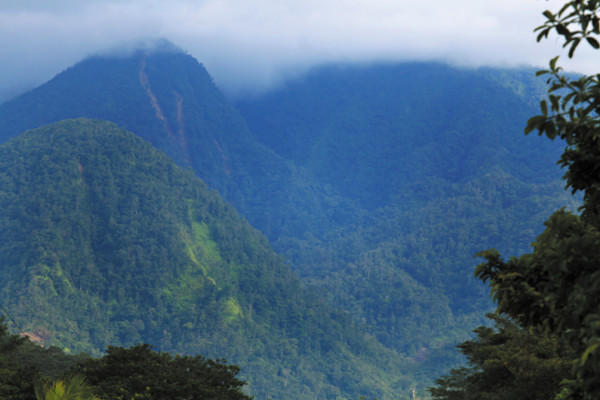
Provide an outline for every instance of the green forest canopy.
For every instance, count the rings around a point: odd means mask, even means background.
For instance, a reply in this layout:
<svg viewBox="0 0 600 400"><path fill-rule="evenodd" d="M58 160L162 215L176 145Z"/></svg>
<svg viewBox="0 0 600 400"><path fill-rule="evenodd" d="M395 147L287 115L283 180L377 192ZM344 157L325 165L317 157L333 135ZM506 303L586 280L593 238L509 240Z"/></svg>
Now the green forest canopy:
<svg viewBox="0 0 600 400"><path fill-rule="evenodd" d="M600 75L573 77L563 73L556 56L549 62L549 69L537 73L548 77L548 97L540 102L541 115L529 118L525 133L536 131L550 139L560 138L566 141L567 146L558 163L567 170L564 177L568 188L575 192L583 192L583 203L577 214L560 208L545 223L546 228L532 245L533 252L504 261L496 249L479 253L486 260L476 268L476 275L482 280L489 283L498 311L512 318L525 329L535 334L536 346L549 336L570 344L574 354L559 356L556 366L562 361L571 361L572 370L559 373L546 396L553 396L557 399L596 399L600 397L600 274L598 267L600 242L600 153L597 142L600 131ZM480 398L505 399L504 395L516 383L514 379L498 380L499 373L486 374L486 370L496 359L493 353L502 349L502 343L491 343L493 351L476 360L473 343L467 342L460 347L469 358L472 369L453 370L450 375L437 381L439 387L430 390L439 399L468 399L481 392L488 393ZM548 37L551 32L558 34L572 58L581 43L586 43L597 51L600 47L600 1L567 1L558 12L544 11L545 23L537 28L539 41ZM543 382L525 381L517 384L517 390L538 394L549 388ZM520 367L530 374L541 375L530 362L520 361ZM503 334L503 330L492 336L481 327L479 346L490 337L497 337ZM499 364L507 365L515 353L501 355ZM531 360L536 349L526 349L526 355ZM485 387L496 383L495 391L486 392ZM564 380L556 385L561 375Z"/></svg>

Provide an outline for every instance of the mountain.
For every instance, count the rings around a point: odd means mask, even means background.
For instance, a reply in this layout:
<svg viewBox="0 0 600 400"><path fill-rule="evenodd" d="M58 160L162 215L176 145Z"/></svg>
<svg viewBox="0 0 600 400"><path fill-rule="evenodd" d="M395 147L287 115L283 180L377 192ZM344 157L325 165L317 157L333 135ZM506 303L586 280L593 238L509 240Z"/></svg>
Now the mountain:
<svg viewBox="0 0 600 400"><path fill-rule="evenodd" d="M217 88L206 70L197 60L164 40L128 54L92 56L67 69L43 85L0 106L0 144L26 130L64 119L85 117L112 121L139 135L172 158L181 166L190 167L212 188L217 190L252 222L271 237L317 229L326 220L340 219L337 204L343 200L327 189L313 183L302 170L257 141L248 129L244 120ZM314 199L309 202L303 201L308 197Z"/></svg>
<svg viewBox="0 0 600 400"><path fill-rule="evenodd" d="M435 63L403 63L368 65L332 65L319 67L275 90L254 97L234 99L237 106L257 140L306 171L311 178L330 187L361 210L350 224L332 227L322 240L294 237L278 248L292 263L304 280L322 289L332 303L357 315L384 344L426 361L425 370L435 374L440 355L468 336L468 330L485 322L482 317L491 306L485 288L473 278L476 253L495 246L510 254L522 254L540 231L547 216L561 206L577 207L577 201L563 191L562 173L556 164L565 144L522 134L527 119L538 112L538 102L545 89L532 70L461 69Z"/></svg>
<svg viewBox="0 0 600 400"><path fill-rule="evenodd" d="M236 211L190 172L183 170L145 141L107 121L79 119L58 122L24 133L0 147L0 256L3 278L0 287L0 302L21 330L35 334L51 344L100 354L109 344L132 345L145 341L164 351L222 357L241 365L251 394L264 398L354 398L360 395L389 399L411 380L401 374L407 362L366 336L342 313L337 312L303 288L295 274L270 247L265 237L237 215Z"/></svg>
<svg viewBox="0 0 600 400"><path fill-rule="evenodd" d="M285 257L315 299L325 299L327 306L351 317L356 335L365 335L411 360L407 362L414 380L387 380L406 387L415 381L422 387L457 361L453 346L466 339L474 327L486 322L484 315L492 307L485 288L473 278L474 253L494 246L509 254L524 253L551 211L564 205L575 208L578 202L562 191L561 171L554 165L565 144L522 134L526 119L537 112L537 102L544 89L531 70L460 69L437 63L408 63L365 65L335 65L319 67L271 91L253 97L226 99L216 88L204 67L190 56L166 43L155 49L142 49L129 54L96 56L83 60L38 88L0 106L0 142L25 130L63 119L84 117L110 120L147 140L182 166L187 167L223 196L255 227L266 235L274 249ZM336 369L332 376L341 375L345 364L329 359ZM271 371L281 384L286 372Z"/></svg>
<svg viewBox="0 0 600 400"><path fill-rule="evenodd" d="M433 63L404 63L366 67L332 66L318 68L278 90L254 98L237 100L236 104L256 138L265 145L339 190L346 197L358 200L362 207L369 210L387 205L417 182L434 178L448 183L462 182L486 173L496 166L523 181L546 181L557 178L559 172L553 167L560 153L561 147L544 140L534 142L522 134L524 122L537 108L493 76L507 71L485 71L464 70ZM532 81L533 75L527 80L521 78L521 86ZM530 89L525 95L534 96ZM410 201L412 194L404 199Z"/></svg>

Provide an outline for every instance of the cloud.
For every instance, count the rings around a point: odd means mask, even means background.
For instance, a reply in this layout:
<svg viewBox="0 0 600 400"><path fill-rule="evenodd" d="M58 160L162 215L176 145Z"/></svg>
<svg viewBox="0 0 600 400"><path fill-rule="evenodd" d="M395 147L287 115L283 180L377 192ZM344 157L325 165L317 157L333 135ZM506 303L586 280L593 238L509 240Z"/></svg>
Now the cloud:
<svg viewBox="0 0 600 400"><path fill-rule="evenodd" d="M0 58L3 70L0 79L0 95L41 83L89 54L106 50L116 45L146 37L166 37L204 63L219 85L230 92L259 89L274 84L315 64L327 62L369 62L383 60L440 60L462 65L546 65L548 59L560 51L559 43L552 40L540 45L536 43L533 28L542 22L541 12L547 8L556 9L561 2L534 0L430 0L426 2L399 0L173 0L169 1L147 0L102 1L90 0L0 0ZM592 52L583 53L570 68L590 73L595 67Z"/></svg>

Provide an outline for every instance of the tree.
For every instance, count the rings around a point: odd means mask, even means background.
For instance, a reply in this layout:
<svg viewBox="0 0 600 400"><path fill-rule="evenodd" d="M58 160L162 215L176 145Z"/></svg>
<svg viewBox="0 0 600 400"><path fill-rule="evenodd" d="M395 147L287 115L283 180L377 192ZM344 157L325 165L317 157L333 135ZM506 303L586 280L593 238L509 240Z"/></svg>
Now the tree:
<svg viewBox="0 0 600 400"><path fill-rule="evenodd" d="M195 399L234 400L250 400L251 398L242 392L241 387L246 383L236 378L239 367L225 364L224 360L213 360L198 356L172 356L168 353L152 351L151 346L145 344L129 348L109 347L106 355L99 359L91 359L83 362L77 369L96 390L100 398L118 400L142 399L163 400L191 400Z"/></svg>
<svg viewBox="0 0 600 400"><path fill-rule="evenodd" d="M39 377L38 371L22 363L17 357L17 351L27 340L16 335L12 335L8 332L8 328L4 323L4 317L0 317L0 398L8 400L34 400L33 387L33 381Z"/></svg>
<svg viewBox="0 0 600 400"><path fill-rule="evenodd" d="M499 312L509 315L525 327L532 327L561 335L576 344L579 351L574 366L575 379L561 398L600 399L600 252L600 74L576 77L562 72L557 57L550 61L548 70L539 71L538 75L548 75L548 97L540 102L541 114L530 118L525 130L526 134L535 131L552 139L559 137L567 143L559 162L565 171L566 186L574 192L583 192L583 204L577 214L562 209L554 213L545 224L545 231L536 239L531 253L504 261L495 249L479 253L486 261L477 267L475 275L491 286L493 299L497 304ZM554 31L569 49L568 57L573 57L579 45L585 43L597 50L600 46L597 38L600 34L600 0L576 0L566 2L558 12L544 11L545 23L536 29L539 41L548 37Z"/></svg>
<svg viewBox="0 0 600 400"><path fill-rule="evenodd" d="M34 387L36 398L38 400L100 400L94 393L91 387L87 384L82 376L78 375L74 375L61 380L51 381L39 381Z"/></svg>
<svg viewBox="0 0 600 400"><path fill-rule="evenodd" d="M481 326L475 330L477 337L458 346L460 352L466 356L468 366L451 370L449 374L436 380L436 386L429 389L434 400L510 400L514 399L545 400L552 399L560 390L563 379L570 376L571 364L574 357L574 351L567 341L556 336L522 329L513 322L494 313L487 316L494 321L495 328Z"/></svg>

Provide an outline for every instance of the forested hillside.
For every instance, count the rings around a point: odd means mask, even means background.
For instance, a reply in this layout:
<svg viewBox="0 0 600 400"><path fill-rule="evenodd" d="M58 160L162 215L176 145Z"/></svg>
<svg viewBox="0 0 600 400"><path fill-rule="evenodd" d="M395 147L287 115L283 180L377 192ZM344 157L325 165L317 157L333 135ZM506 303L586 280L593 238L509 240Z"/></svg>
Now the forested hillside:
<svg viewBox="0 0 600 400"><path fill-rule="evenodd" d="M80 119L60 122L24 133L0 147L0 257L3 261L0 302L19 328L44 339L45 343L98 355L113 343L126 346L149 342L162 351L223 357L241 365L251 394L312 399L317 393L324 398L368 396L388 399L412 381L401 371L408 366L398 357L358 331L352 321L306 291L282 259L272 251L265 237L254 229L191 172L183 170L138 137L108 122Z"/></svg>
<svg viewBox="0 0 600 400"><path fill-rule="evenodd" d="M412 382L424 387L456 361L454 345L468 338L472 329L482 323L491 306L486 289L473 278L474 254L491 246L511 254L523 253L543 227L542 222L551 211L566 204L575 209L577 202L563 192L562 171L554 164L565 145L522 134L527 118L534 113L543 85L534 78L534 71L490 69L469 70L431 63L323 66L261 95L227 100L215 86L202 65L166 42L153 51L141 50L128 55L89 57L38 88L0 106L0 140L5 141L29 129L66 118L86 117L110 120L141 137L204 180L265 236L300 279L283 267L284 275L264 281L285 282L299 292L270 292L262 283L243 286L255 294L248 299L238 284L232 294L210 300L211 308L250 319L261 310L274 318L295 319L286 307L304 307L306 289L310 290L319 323L307 323L306 316L295 320L307 330L296 331L279 321L254 333L235 319L220 317L219 332L203 318L177 316L175 325L182 329L157 331L150 339L179 352L209 348L213 356L232 355L234 362L269 372L251 380L251 390L257 379L276 379L262 384L295 396L312 396L340 385L342 393L363 393L361 379L367 382L368 371L380 377L370 383L389 395L391 386L408 388ZM154 316L133 326L139 307L119 312L115 331L97 333L107 339L96 350L114 339L122 344L133 343L142 332L166 322L163 315L206 301L188 296L188 269L181 268L171 278L187 288L183 291L150 287L135 296L157 293L165 308L150 307ZM138 220L134 213L115 226L105 210L103 229L116 228L128 238L128 225L158 235L122 252L132 264L157 258L167 266L172 257L154 253L159 244L172 242L160 222ZM187 235L200 241L173 259L214 254L204 226L192 225ZM46 232L43 236L10 236L4 248L57 237L81 258L91 251L60 235ZM95 322L69 324L58 317L56 323L65 329L65 343L83 343L88 339L75 333L84 325L92 332ZM120 207L107 202L109 210L138 210L142 195ZM165 207L158 188L148 194L155 212ZM291 371L305 371L308 383L292 386ZM317 352L307 356L316 363L300 361L300 342ZM108 299L124 295L102 280ZM46 293L45 278L31 283L31 288ZM357 339L348 347L338 347L336 337ZM112 250L116 242L107 235L101 247ZM234 247L231 257L246 257L244 247ZM267 342L283 331L291 341ZM215 277L203 273L202 293ZM333 314L333 326L319 319ZM73 199L65 212L80 208ZM308 371L331 371L314 378ZM359 368L346 367L358 356ZM14 250L11 262L23 262ZM49 257L41 244L38 257ZM201 336L205 347L192 347ZM73 297L70 308L84 301ZM98 193L108 199L117 192ZM404 367L388 367L399 361ZM102 262L116 265L110 257ZM31 168L45 160L41 156Z"/></svg>
<svg viewBox="0 0 600 400"><path fill-rule="evenodd" d="M172 158L181 166L193 168L201 179L235 205L255 225L272 238L317 228L325 222L329 226L332 220L346 218L338 214L348 206L337 207L343 200L329 189L314 183L302 170L260 143L251 135L244 120L220 92L203 66L168 42L160 42L153 51L141 49L126 56L96 56L88 58L61 73L45 84L0 106L0 143L29 129L68 118L94 118L112 121L139 135Z"/></svg>
<svg viewBox="0 0 600 400"><path fill-rule="evenodd" d="M565 145L523 135L523 126L534 111L543 87L530 70L462 70L440 64L410 63L367 66L333 66L318 68L279 89L257 97L237 100L236 104L257 139L306 170L309 176L330 186L361 208L355 218L330 229L328 236L282 238L275 246L289 258L304 280L324 289L333 303L361 317L383 343L427 361L426 370L431 374L439 363L435 349L447 345L451 352L458 339L468 334L465 328L481 323L490 304L483 286L473 279L474 253L494 246L517 254L525 251L542 228L547 213L564 205L577 205L563 190L562 174L555 161Z"/></svg>
<svg viewBox="0 0 600 400"><path fill-rule="evenodd" d="M363 208L370 210L387 205L404 195L403 202L415 202L413 187L424 181L437 179L442 183L460 183L486 174L496 167L525 182L545 183L560 176L560 171L553 167L562 146L523 136L523 125L536 106L528 99L542 94L527 86L534 82L534 71L530 76L499 70L462 70L439 64L406 63L397 65L383 65L368 67L336 66L319 68L280 89L256 98L237 100L237 105L256 138L282 156L307 169L310 174L340 190L345 197L358 200ZM521 88L510 88L518 82Z"/></svg>

